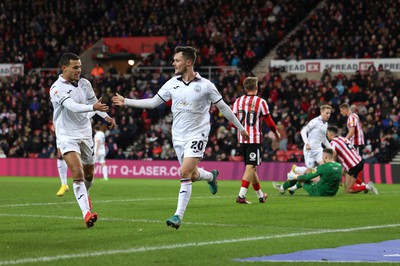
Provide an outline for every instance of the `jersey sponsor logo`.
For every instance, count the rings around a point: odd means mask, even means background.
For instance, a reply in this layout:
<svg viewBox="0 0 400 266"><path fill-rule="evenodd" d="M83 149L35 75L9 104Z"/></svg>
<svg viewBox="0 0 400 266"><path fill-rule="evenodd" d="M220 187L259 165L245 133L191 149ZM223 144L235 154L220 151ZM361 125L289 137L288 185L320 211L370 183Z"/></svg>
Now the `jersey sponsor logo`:
<svg viewBox="0 0 400 266"><path fill-rule="evenodd" d="M199 93L201 91L201 87L198 85L194 87L194 91Z"/></svg>

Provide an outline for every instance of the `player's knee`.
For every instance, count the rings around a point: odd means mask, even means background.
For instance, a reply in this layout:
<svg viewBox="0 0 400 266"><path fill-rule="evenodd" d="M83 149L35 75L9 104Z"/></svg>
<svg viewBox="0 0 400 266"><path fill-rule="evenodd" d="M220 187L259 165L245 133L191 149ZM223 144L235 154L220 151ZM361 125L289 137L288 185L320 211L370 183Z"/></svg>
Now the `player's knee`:
<svg viewBox="0 0 400 266"><path fill-rule="evenodd" d="M82 168L78 166L71 166L70 168L72 176L73 176L74 180L84 181L83 180L85 175L84 174L83 168Z"/></svg>

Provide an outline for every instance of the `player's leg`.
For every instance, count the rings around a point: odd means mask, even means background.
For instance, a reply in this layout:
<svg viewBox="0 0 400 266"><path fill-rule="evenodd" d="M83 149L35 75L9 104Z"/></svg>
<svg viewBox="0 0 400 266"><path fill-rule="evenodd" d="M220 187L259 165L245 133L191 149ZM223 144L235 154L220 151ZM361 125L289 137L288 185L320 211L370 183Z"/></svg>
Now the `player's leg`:
<svg viewBox="0 0 400 266"><path fill-rule="evenodd" d="M59 176L61 182L61 186L57 193L55 194L58 196L63 196L69 189L67 181L67 175L68 167L63 157L62 156L60 149L58 147L57 152L57 165Z"/></svg>
<svg viewBox="0 0 400 266"><path fill-rule="evenodd" d="M107 180L106 181L108 180L108 168L105 162L104 158L104 157L103 155L103 160L104 162L102 163L101 164L103 176L103 180Z"/></svg>
<svg viewBox="0 0 400 266"><path fill-rule="evenodd" d="M347 173L345 175L345 193L351 193L351 189L355 183L356 180L357 179Z"/></svg>
<svg viewBox="0 0 400 266"><path fill-rule="evenodd" d="M260 203L265 203L268 196L267 193L264 193L261 188L259 180L259 178L256 167L255 168L253 178L253 188L258 198Z"/></svg>
<svg viewBox="0 0 400 266"><path fill-rule="evenodd" d="M252 181L255 170L255 166L247 164L246 163L244 173L242 177L241 185L238 196L236 199L236 202L240 204L251 204L251 202L247 201L246 196L247 191L249 186Z"/></svg>
<svg viewBox="0 0 400 266"><path fill-rule="evenodd" d="M92 214L90 210L88 195L84 180L84 174L83 165L80 156L80 154L74 151L69 151L71 152L64 153L64 158L67 163L68 167L70 168L73 179L73 188L76 199L81 210L86 223L87 227L92 227L94 223L97 219L97 213Z"/></svg>
<svg viewBox="0 0 400 266"><path fill-rule="evenodd" d="M307 150L304 148L303 152L304 154L305 166L300 166L294 165L296 166L292 167L292 171L296 173L297 174L302 175L307 173L307 171L311 171L309 169L313 168L315 165L316 159L315 161L316 154L311 150ZM322 152L321 154L321 159L322 157Z"/></svg>
<svg viewBox="0 0 400 266"><path fill-rule="evenodd" d="M250 144L242 144L241 147L241 151L244 156L244 158L245 170L242 177L241 186L238 195L236 199L236 202L240 204L251 204L251 202L247 201L246 196L247 191L249 186L252 181L255 170L254 164L255 163L250 161L250 153L252 153L251 146Z"/></svg>
<svg viewBox="0 0 400 266"><path fill-rule="evenodd" d="M104 150L100 151L99 152L95 157L95 163L99 163L101 167L103 178L103 180L107 181L108 179L108 168L106 164L105 159L106 154Z"/></svg>
<svg viewBox="0 0 400 266"><path fill-rule="evenodd" d="M210 191L213 194L217 194L218 190L217 178L219 174L219 171L215 169L208 171L206 169L197 167L196 168L193 173L192 180L192 182L200 181L204 180L208 182ZM189 157L197 157L202 156L199 158L202 158L207 144L207 141L203 139L199 140L193 140L186 143L184 148L185 152L185 155Z"/></svg>
<svg viewBox="0 0 400 266"><path fill-rule="evenodd" d="M184 157L181 167L180 178L180 184L181 182L178 198L177 208L174 215L170 218L166 220L167 225L177 229L179 228L184 215L192 193L192 176L198 175L197 165L200 159L199 157Z"/></svg>

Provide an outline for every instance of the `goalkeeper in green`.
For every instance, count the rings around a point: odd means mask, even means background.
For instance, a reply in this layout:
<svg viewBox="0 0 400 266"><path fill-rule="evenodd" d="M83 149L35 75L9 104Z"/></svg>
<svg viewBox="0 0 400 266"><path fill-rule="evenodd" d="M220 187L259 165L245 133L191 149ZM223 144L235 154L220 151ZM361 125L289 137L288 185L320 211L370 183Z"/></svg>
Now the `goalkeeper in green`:
<svg viewBox="0 0 400 266"><path fill-rule="evenodd" d="M335 196L339 188L340 183L342 174L342 167L339 163L334 161L334 151L326 147L323 151L323 159L324 163L316 168L316 171L312 171L311 173L302 175L298 175L292 171L288 174L288 180L282 185L273 185L282 195L285 191L285 190L295 185L299 188L303 187L307 191L310 196Z"/></svg>

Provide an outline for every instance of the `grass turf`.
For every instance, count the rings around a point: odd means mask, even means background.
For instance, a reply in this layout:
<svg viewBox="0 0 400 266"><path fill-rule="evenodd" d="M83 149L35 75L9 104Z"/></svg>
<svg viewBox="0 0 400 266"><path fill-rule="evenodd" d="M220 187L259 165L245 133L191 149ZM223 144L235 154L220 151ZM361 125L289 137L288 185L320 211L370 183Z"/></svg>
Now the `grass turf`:
<svg viewBox="0 0 400 266"><path fill-rule="evenodd" d="M328 248L361 243L368 243L399 239L400 214L397 210L400 185L377 185L380 195L367 194L343 195L343 187L334 198L310 197L301 189L294 195L281 195L271 187L270 182L262 182L261 187L269 196L266 204L260 204L250 188L247 197L254 204L248 205L235 204L235 200L241 181L219 181L219 193L211 196L206 182L194 183L192 197L180 229L176 230L166 226L165 220L174 214L179 188L179 180L111 179L107 182L100 179L96 180L90 192L94 211L98 212L99 219L93 228L87 230L74 196L70 179L70 191L60 198L55 195L60 185L58 178L0 177L0 265L159 265L248 265L233 259L294 252L307 249ZM304 261L296 263L271 263L268 265L304 265ZM322 263L307 263L307 265L319 265ZM329 263L329 265L344 265L341 263Z"/></svg>

